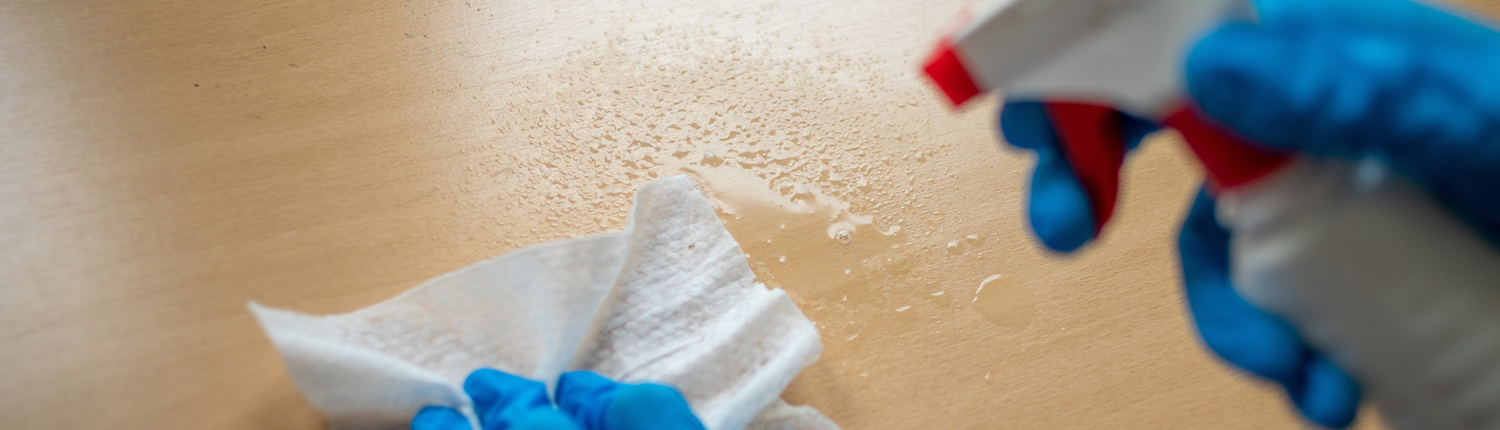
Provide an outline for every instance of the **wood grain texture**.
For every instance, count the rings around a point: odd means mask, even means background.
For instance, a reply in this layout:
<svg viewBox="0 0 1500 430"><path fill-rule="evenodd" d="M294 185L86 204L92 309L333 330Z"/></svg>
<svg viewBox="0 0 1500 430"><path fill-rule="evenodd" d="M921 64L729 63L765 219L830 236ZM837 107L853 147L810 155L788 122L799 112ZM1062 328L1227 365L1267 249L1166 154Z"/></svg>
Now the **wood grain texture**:
<svg viewBox="0 0 1500 430"><path fill-rule="evenodd" d="M752 1L712 4L674 0L594 2L268 1L175 0L57 2L18 0L0 8L0 161L0 414L7 428L318 428L325 425L299 394L244 306L250 300L317 313L350 311L385 299L434 276L531 244L622 228L633 188L654 177L695 172L722 204L735 204L737 185L795 195L800 185L872 221L845 247L825 235L784 232L829 222L772 210L724 215L764 281L788 289L823 332L826 353L785 394L791 402L812 404L848 429L947 428L1295 428L1299 425L1273 388L1229 372L1200 348L1183 314L1171 242L1198 173L1169 135L1130 159L1120 214L1102 242L1080 257L1060 258L1037 250L1020 216L1028 156L994 148L993 106L950 113L914 71L934 35L967 1ZM969 306L981 281L996 274L1032 293L1034 315L997 326ZM1495 15L1496 1L1472 1L1464 5Z"/></svg>

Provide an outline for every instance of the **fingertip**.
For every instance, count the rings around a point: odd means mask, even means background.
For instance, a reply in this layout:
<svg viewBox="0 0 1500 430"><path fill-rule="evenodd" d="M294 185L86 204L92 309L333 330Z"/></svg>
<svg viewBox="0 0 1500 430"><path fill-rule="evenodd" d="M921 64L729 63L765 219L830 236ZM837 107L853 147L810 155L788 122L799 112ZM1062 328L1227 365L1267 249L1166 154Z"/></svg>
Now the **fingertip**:
<svg viewBox="0 0 1500 430"><path fill-rule="evenodd" d="M499 391L495 388L504 378L504 374L493 369L483 368L470 373L465 379L463 386L464 390L477 405L486 408L499 400Z"/></svg>
<svg viewBox="0 0 1500 430"><path fill-rule="evenodd" d="M419 411L410 423L411 430L471 430L468 419L456 410L451 408L434 406L428 406Z"/></svg>
<svg viewBox="0 0 1500 430"><path fill-rule="evenodd" d="M557 395L560 399L565 396L569 397L598 395L614 389L620 384L594 372L585 370L568 372L560 376L557 386Z"/></svg>
<svg viewBox="0 0 1500 430"><path fill-rule="evenodd" d="M1194 310L1195 320L1205 343L1219 356L1234 366L1261 377L1277 381L1295 380L1302 362L1298 359L1306 347L1299 335L1285 322L1245 303L1240 297L1228 297L1232 292L1205 293L1225 297L1205 297L1199 301L1199 307L1212 308L1207 311Z"/></svg>
<svg viewBox="0 0 1500 430"><path fill-rule="evenodd" d="M612 402L615 392L623 385L591 371L574 371L565 373L560 377L556 387L556 402L559 409L587 428L595 430L604 429L608 405Z"/></svg>
<svg viewBox="0 0 1500 430"><path fill-rule="evenodd" d="M1032 178L1028 215L1033 231L1045 246L1055 251L1066 253L1077 250L1094 237L1096 226L1090 210L1090 202L1086 193L1072 173L1065 159L1054 150L1043 149L1038 151L1038 162Z"/></svg>
<svg viewBox="0 0 1500 430"><path fill-rule="evenodd" d="M1361 397L1361 389L1353 378L1324 356L1314 352L1306 363L1304 370L1304 379L1299 391L1293 392L1289 386L1289 392L1295 404L1305 417L1322 426L1333 428L1344 428L1352 424L1356 418Z"/></svg>
<svg viewBox="0 0 1500 430"><path fill-rule="evenodd" d="M478 409L488 409L506 397L506 393L510 393L510 397L517 398L525 396L535 396L538 392L545 396L546 387L543 383L489 368L482 368L471 373L464 381L463 388L473 401Z"/></svg>

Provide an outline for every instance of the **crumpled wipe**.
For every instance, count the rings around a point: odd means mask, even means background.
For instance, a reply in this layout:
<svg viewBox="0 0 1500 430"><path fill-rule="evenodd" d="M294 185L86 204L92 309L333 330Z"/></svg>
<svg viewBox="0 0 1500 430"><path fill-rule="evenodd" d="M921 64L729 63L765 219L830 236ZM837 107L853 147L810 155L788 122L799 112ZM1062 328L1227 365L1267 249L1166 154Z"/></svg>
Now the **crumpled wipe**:
<svg viewBox="0 0 1500 430"><path fill-rule="evenodd" d="M651 181L638 190L626 230L528 247L436 278L389 300L345 315L314 316L252 304L248 305L283 358L293 379L311 404L324 412L334 428L405 428L418 410L428 405L451 406L478 423L461 381L475 368L489 367L553 384L563 371L588 369L623 382L655 381L677 387L709 430L837 429L836 425L810 407L789 405L778 399L781 392L804 367L816 361L822 347L815 327L782 291L756 283L742 250L722 225L709 202L685 175Z"/></svg>

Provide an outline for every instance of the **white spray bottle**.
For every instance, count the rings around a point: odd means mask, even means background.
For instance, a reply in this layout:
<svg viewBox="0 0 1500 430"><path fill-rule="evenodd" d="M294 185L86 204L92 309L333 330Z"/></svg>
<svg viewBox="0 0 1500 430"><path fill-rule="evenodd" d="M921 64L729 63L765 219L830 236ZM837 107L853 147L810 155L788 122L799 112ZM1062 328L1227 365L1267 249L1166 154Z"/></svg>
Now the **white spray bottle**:
<svg viewBox="0 0 1500 430"><path fill-rule="evenodd" d="M1109 129L1104 105L1177 128L1204 165L1217 197L1217 217L1231 232L1232 282L1245 299L1292 322L1307 340L1359 379L1391 424L1400 429L1451 429L1500 428L1500 252L1407 179L1391 173L1378 161L1351 162L1269 152L1247 144L1187 107L1182 64L1189 49L1203 34L1225 20L1252 20L1255 12L1245 0L993 0L976 9L956 31L944 38L924 69L956 106L989 89L1002 91L1014 99L1070 102L1048 112L1062 139L1064 152L1093 200L1096 220L1105 220L1113 210L1123 152L1117 130Z"/></svg>

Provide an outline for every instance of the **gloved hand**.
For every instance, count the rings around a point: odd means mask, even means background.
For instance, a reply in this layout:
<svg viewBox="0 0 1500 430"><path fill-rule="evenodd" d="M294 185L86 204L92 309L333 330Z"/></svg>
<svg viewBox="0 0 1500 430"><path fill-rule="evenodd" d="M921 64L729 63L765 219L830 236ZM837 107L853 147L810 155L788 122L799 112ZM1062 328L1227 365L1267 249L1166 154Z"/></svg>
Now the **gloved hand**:
<svg viewBox="0 0 1500 430"><path fill-rule="evenodd" d="M1495 243L1500 239L1500 148L1500 34L1487 27L1408 0L1259 0L1260 23L1227 25L1210 34L1193 49L1186 62L1188 89L1203 112L1258 143L1324 156L1379 157L1415 181Z"/></svg>
<svg viewBox="0 0 1500 430"><path fill-rule="evenodd" d="M557 384L558 407L589 430L705 430L704 426L691 410L688 403L676 389L655 383L625 384L613 381L590 371L576 371L563 374Z"/></svg>
<svg viewBox="0 0 1500 430"><path fill-rule="evenodd" d="M1260 23L1227 25L1197 44L1186 64L1189 91L1202 111L1241 134L1259 142L1321 156L1380 157L1419 183L1493 241L1500 235L1500 199L1493 198L1500 189L1500 79L1500 38L1492 30L1406 0L1259 0ZM1299 409L1314 422L1338 428L1354 417L1359 391L1348 375L1305 344L1293 327L1245 302L1229 284L1229 233L1213 218L1213 202L1207 192L1201 192L1185 224L1179 241L1188 305L1205 344L1232 364L1283 384ZM1038 152L1038 167L1033 179L1030 211L1033 228L1046 246L1059 251L1073 251L1096 234L1113 203L1113 188L1106 195L1081 187L1043 104L1007 103L1001 115L1001 130L1012 144ZM1140 129L1139 121L1120 114L1110 127ZM1133 133L1116 131L1132 149L1139 139Z"/></svg>
<svg viewBox="0 0 1500 430"><path fill-rule="evenodd" d="M482 430L583 430L580 426L567 416L553 407L547 395L545 384L492 369L485 368L471 373L464 382L464 390L474 402L475 412L479 419ZM412 430L471 430L470 422L456 410L446 407L430 406L421 410L413 419L410 426Z"/></svg>
<svg viewBox="0 0 1500 430"><path fill-rule="evenodd" d="M1229 279L1229 232L1214 219L1212 199L1203 191L1194 204L1181 233L1179 247L1188 307L1201 337L1209 348L1233 365L1282 385L1297 408L1312 422L1340 429L1353 421L1359 401L1359 388L1349 376L1319 353L1311 349L1288 323L1248 303L1233 289ZM1002 107L999 124L1008 143L1036 152L1038 161L1031 183L1029 210L1032 228L1046 246L1060 252L1072 252L1094 237L1104 224L1094 220L1108 217L1109 213L1098 209L1102 205L1113 206L1113 190L1102 204L1097 192L1086 191L1074 173L1049 111L1060 108L1078 109L1082 107L1033 102L1011 102ZM1122 147L1134 149L1143 137L1157 128L1150 122L1113 111L1098 127L1116 129L1102 134L1120 137Z"/></svg>
<svg viewBox="0 0 1500 430"><path fill-rule="evenodd" d="M703 426L678 391L670 387L657 384L622 384L588 371L576 371L563 374L557 383L558 408L554 408L542 383L491 369L479 369L465 379L464 389L472 399L483 430L704 430ZM457 410L433 406L422 409L411 423L411 430L471 430L468 422Z"/></svg>

